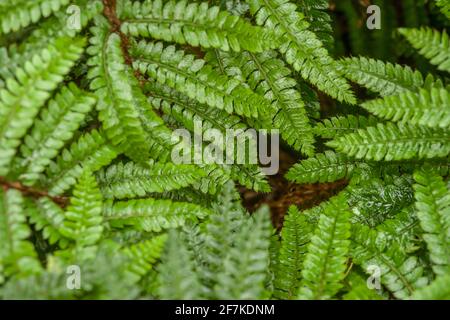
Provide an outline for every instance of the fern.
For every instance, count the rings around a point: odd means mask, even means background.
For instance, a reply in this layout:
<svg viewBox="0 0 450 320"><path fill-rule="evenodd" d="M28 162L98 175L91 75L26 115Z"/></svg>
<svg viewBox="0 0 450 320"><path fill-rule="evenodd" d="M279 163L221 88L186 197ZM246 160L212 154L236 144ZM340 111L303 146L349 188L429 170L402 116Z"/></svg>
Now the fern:
<svg viewBox="0 0 450 320"><path fill-rule="evenodd" d="M318 225L312 237L308 247L302 270L302 281L300 285L299 294L299 299L326 299L335 295L342 286L341 281L345 275L347 255L349 249L350 225L350 221L351 214L347 207L343 196L339 196L331 201L325 208L319 219Z"/></svg>
<svg viewBox="0 0 450 320"><path fill-rule="evenodd" d="M407 92L394 96L390 96L383 99L370 101L361 105L363 108L379 117L387 120L396 121L407 122L413 125L427 126L432 128L436 127L445 128L450 124L450 113L447 107L449 104L449 92L444 89L432 89L429 91L423 89L416 92Z"/></svg>
<svg viewBox="0 0 450 320"><path fill-rule="evenodd" d="M32 244L27 239L31 232L30 228L26 225L26 217L23 213L24 200L20 192L13 190L4 191L0 188L0 233L2 245L0 252L0 283L4 282L6 277L13 275L21 276L37 274L41 271L41 265L37 259L37 255Z"/></svg>
<svg viewBox="0 0 450 320"><path fill-rule="evenodd" d="M297 11L297 6L286 0L281 1L265 0L249 0L250 10L255 17L257 23L271 29L283 40L283 44L279 48L280 52L286 57L287 62L293 66L296 71L299 71L303 78L315 85L321 90L340 101L344 101L353 104L356 102L348 84L337 71L336 64L323 47L321 42L314 33L308 30L308 23L302 14Z"/></svg>
<svg viewBox="0 0 450 320"><path fill-rule="evenodd" d="M274 297L281 299L292 299L296 297L298 292L301 276L303 262L307 251L306 249L311 237L312 227L307 221L306 217L300 213L296 207L291 206L288 211L287 216L285 217L283 229L281 233L281 243L278 254L276 258L277 263L275 266L274 291Z"/></svg>
<svg viewBox="0 0 450 320"><path fill-rule="evenodd" d="M370 116L369 117L358 115L360 116L349 115L347 116L339 116L326 119L321 122L317 123L313 130L314 134L327 139L332 139L344 135L348 133L354 132L359 129L363 129L377 124L378 121L377 118Z"/></svg>
<svg viewBox="0 0 450 320"><path fill-rule="evenodd" d="M437 66L439 70L450 72L450 49L449 38L445 30L441 33L435 30L428 28L423 28L419 29L399 29L399 31L408 41L421 54L430 61L430 63Z"/></svg>
<svg viewBox="0 0 450 320"><path fill-rule="evenodd" d="M38 54L34 55L31 61L27 61L21 68L17 69L14 78L9 78L5 80L6 88L2 89L0 95L0 113L1 117L0 124L0 143L1 147L0 168L0 175L6 175L9 170L9 166L12 159L16 152L16 148L20 145L20 139L25 135L28 128L33 124L33 120L41 107L49 97L51 91L55 89L58 84L80 56L83 49L84 41L80 40L73 41L67 38L61 38Z"/></svg>
<svg viewBox="0 0 450 320"><path fill-rule="evenodd" d="M75 252L76 257L80 259L87 259L95 256L96 248L96 244L101 238L103 230L102 221L102 198L94 177L89 171L85 171L81 176L74 190L74 194L70 201L70 205L67 209L64 215L64 220L60 229L62 235L75 242L76 249Z"/></svg>
<svg viewBox="0 0 450 320"><path fill-rule="evenodd" d="M434 272L438 275L443 275L448 274L450 263L449 245L450 223L449 213L450 203L450 193L442 178L433 173L429 170L417 171L414 176L417 183L414 187L416 200L417 214L422 228L424 232L423 236L426 242L430 252L430 258Z"/></svg>
<svg viewBox="0 0 450 320"><path fill-rule="evenodd" d="M0 5L1 11L0 17L1 25L0 31L3 33L8 33L12 31L16 31L40 20L41 18L50 16L54 12L58 10L69 2L68 0L40 0L34 1L20 0L13 3L2 2Z"/></svg>
<svg viewBox="0 0 450 320"><path fill-rule="evenodd" d="M450 152L449 132L447 130L435 129L399 123L398 125L390 123L386 124L379 124L375 127L370 127L366 129L361 129L356 132L345 135L329 142L328 145L334 148L338 151L360 159L374 160L379 161L384 159L388 161L395 160L402 160L414 158L427 159L447 156Z"/></svg>
<svg viewBox="0 0 450 320"><path fill-rule="evenodd" d="M219 48L226 51L231 50L238 51L242 49L252 51L259 52L272 47L276 45L275 39L269 30L253 26L244 20L225 11L221 11L217 6L209 7L207 3L188 3L188 1L169 1L164 3L160 0L147 0L143 3L127 1L123 1L123 11L121 16L123 20L122 31L133 36L151 37L155 39L174 42L207 48Z"/></svg>
<svg viewBox="0 0 450 320"><path fill-rule="evenodd" d="M106 170L99 172L97 176L103 194L105 198L114 198L118 199L138 197L142 197L149 193L176 190L191 185L197 180L205 176L205 172L193 166L187 165L162 164L158 163L146 165L146 166L129 162L125 164L121 163L111 166Z"/></svg>

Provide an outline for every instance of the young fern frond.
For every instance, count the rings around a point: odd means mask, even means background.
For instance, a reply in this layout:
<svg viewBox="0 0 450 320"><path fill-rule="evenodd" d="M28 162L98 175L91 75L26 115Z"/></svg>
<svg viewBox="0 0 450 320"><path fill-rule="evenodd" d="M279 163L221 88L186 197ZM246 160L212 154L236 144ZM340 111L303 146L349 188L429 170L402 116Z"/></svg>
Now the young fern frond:
<svg viewBox="0 0 450 320"><path fill-rule="evenodd" d="M406 122L415 125L425 126L433 128L437 127L446 128L450 125L450 92L445 89L436 89L434 88L429 91L422 89L415 92L405 92L398 95L385 97L384 99L373 100L362 104L361 106L378 117L388 120Z"/></svg>
<svg viewBox="0 0 450 320"><path fill-rule="evenodd" d="M316 154L315 157L304 160L290 168L288 172L285 176L287 180L299 183L318 183L331 182L345 178L351 178L354 171L369 166L361 161L349 158L346 155L333 152L329 150L322 154Z"/></svg>
<svg viewBox="0 0 450 320"><path fill-rule="evenodd" d="M31 231L26 222L26 217L24 213L24 200L20 192L16 190L9 190L5 191L0 187L0 241L2 244L0 247L0 285L4 282L6 277L13 275L20 277L23 276L37 274L41 272L42 268L37 258L37 255L31 242L28 241Z"/></svg>
<svg viewBox="0 0 450 320"><path fill-rule="evenodd" d="M449 37L446 31L440 32L427 27L424 27L420 29L407 29L403 28L399 29L400 34L402 34L413 47L419 51L419 53L429 60L431 64L436 65L439 70L450 72L450 46Z"/></svg>
<svg viewBox="0 0 450 320"><path fill-rule="evenodd" d="M348 115L346 116L338 116L327 119L322 120L322 122L318 122L313 129L314 134L326 139L333 139L341 136L346 134L354 132L359 129L363 129L371 126L375 126L380 120L373 116L353 115Z"/></svg>
<svg viewBox="0 0 450 320"><path fill-rule="evenodd" d="M118 151L108 143L102 131L93 130L85 134L67 148L62 151L61 155L51 162L46 172L48 178L44 181L48 188L50 195L61 195L76 183L77 178L80 177L84 170L88 170L94 172L109 164L112 160L118 156Z"/></svg>
<svg viewBox="0 0 450 320"><path fill-rule="evenodd" d="M193 55L185 54L182 50L178 50L173 46L164 47L162 43L147 43L142 41L133 48L134 66L135 69L153 78L161 84L165 84L187 95L189 98L194 99L209 106L224 110L229 113L236 113L248 117L258 118L258 116L272 114L273 110L269 102L249 89L248 87L244 86L237 80L218 73L208 65L202 59L195 59Z"/></svg>
<svg viewBox="0 0 450 320"><path fill-rule="evenodd" d="M344 153L351 157L355 157L358 159L363 159L381 161L405 160L414 158L423 159L428 159L448 156L450 152L450 132L444 129L415 126L406 123L388 124L379 124L375 127L370 127L366 129L361 129L356 132L345 135L327 143L331 147L335 148L339 152Z"/></svg>
<svg viewBox="0 0 450 320"><path fill-rule="evenodd" d="M24 0L18 0L13 2L5 1L0 2L0 34L2 33L6 34L12 31L17 31L39 21L41 18L45 18L57 11L63 6L69 3L69 0L36 0L32 1Z"/></svg>
<svg viewBox="0 0 450 320"><path fill-rule="evenodd" d="M6 87L0 90L0 175L4 176L8 173L11 160L16 153L16 149L20 144L20 140L26 133L28 128L32 126L35 117L45 102L50 96L50 92L54 90L78 59L82 53L85 41L81 39L60 38L35 55L20 68L15 71L15 77L5 79Z"/></svg>
<svg viewBox="0 0 450 320"><path fill-rule="evenodd" d="M120 162L109 167L101 171L97 174L97 179L103 195L107 199L115 198L118 199L142 197L154 192L162 192L180 189L189 186L206 175L204 171L198 167L191 165L177 165L170 163L149 163L145 165L131 162L125 163Z"/></svg>
<svg viewBox="0 0 450 320"><path fill-rule="evenodd" d="M308 247L302 270L302 280L300 284L298 299L328 299L332 297L339 291L342 286L341 282L345 276L346 264L350 243L349 239L351 234L350 231L351 226L350 222L351 214L344 196L340 195L332 199L326 206L323 213L320 215L318 224L315 230Z"/></svg>
<svg viewBox="0 0 450 320"><path fill-rule="evenodd" d="M250 11L255 17L257 24L263 25L267 28L274 30L275 34L283 40L279 50L285 57L287 62L292 65L295 70L299 72L304 79L316 86L322 91L339 101L355 104L356 100L351 90L349 85L337 70L336 63L329 55L327 51L314 33L308 30L309 25L302 13L297 11L297 6L287 0L278 1L272 0L247 0L250 6Z"/></svg>
<svg viewBox="0 0 450 320"><path fill-rule="evenodd" d="M222 11L216 6L209 6L207 2L197 3L190 3L186 0L176 1L146 0L142 2L123 1L121 17L123 19L122 32L133 36L150 37L154 39L183 44L188 44L195 47L200 46L204 48L219 48L225 51L231 50L235 51L248 50L254 52L260 52L267 49L274 48L277 44L276 39L270 30L252 25L245 20L226 11Z"/></svg>
<svg viewBox="0 0 450 320"><path fill-rule="evenodd" d="M95 257L97 248L96 245L101 238L104 227L102 225L103 218L102 215L102 197L97 185L95 178L87 169L80 177L77 184L74 189L73 194L70 200L70 205L67 209L64 215L64 220L60 229L61 234L74 242L76 247L75 252L75 257L81 259L86 259Z"/></svg>
<svg viewBox="0 0 450 320"><path fill-rule="evenodd" d="M299 212L296 206L290 206L284 221L283 228L281 232L281 244L276 258L276 262L274 274L274 297L281 299L292 299L297 297L298 289L300 284L302 268L303 263L312 232L313 226L309 224L304 214Z"/></svg>
<svg viewBox="0 0 450 320"><path fill-rule="evenodd" d="M448 189L447 184L442 178L426 168L416 172L414 176L416 183L414 186L415 192L417 215L420 221L420 224L424 232L423 237L428 247L433 270L438 276L443 276L450 273L450 268L450 192Z"/></svg>
<svg viewBox="0 0 450 320"><path fill-rule="evenodd" d="M163 200L147 198L140 200L133 200L114 202L110 200L106 201L103 211L104 219L110 225L116 227L133 226L135 229L150 232L159 232L166 229L182 226L188 221L196 221L200 218L204 218L210 214L210 210L195 204L180 202L173 202L170 200Z"/></svg>
<svg viewBox="0 0 450 320"><path fill-rule="evenodd" d="M36 121L30 133L24 139L25 143L21 145L21 150L17 165L21 173L20 178L28 185L34 184L39 177L39 174L44 171L52 159L58 154L59 150L63 147L65 142L72 138L73 135L84 119L86 114L90 111L96 101L94 97L81 90L73 83L62 88L55 98L48 103L48 107L42 110L40 117Z"/></svg>

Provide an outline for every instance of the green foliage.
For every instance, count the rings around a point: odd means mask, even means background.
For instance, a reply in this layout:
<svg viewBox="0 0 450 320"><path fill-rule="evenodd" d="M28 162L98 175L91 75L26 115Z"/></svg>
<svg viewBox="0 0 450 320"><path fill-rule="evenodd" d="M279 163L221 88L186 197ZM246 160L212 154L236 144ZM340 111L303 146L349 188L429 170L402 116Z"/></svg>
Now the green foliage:
<svg viewBox="0 0 450 320"><path fill-rule="evenodd" d="M338 196L330 201L319 218L318 224L311 238L303 264L302 271L302 282L301 280L298 298L303 299L328 299L334 296L338 292L341 287L340 281L345 277L347 255L349 248L350 226L350 221L351 213L348 209L343 196Z"/></svg>
<svg viewBox="0 0 450 320"><path fill-rule="evenodd" d="M275 38L269 30L253 26L243 19L221 10L216 6L209 7L206 2L198 3L190 3L186 0L178 1L169 1L165 3L160 0L147 0L143 2L122 1L123 7L121 17L123 19L122 32L135 36L149 37L160 40L182 44L188 44L195 47L200 46L204 48L219 48L226 51L230 50L239 51L243 49L255 52L259 52L276 46Z"/></svg>
<svg viewBox="0 0 450 320"><path fill-rule="evenodd" d="M450 132L448 0L413 0L392 1L262 0L198 1L176 0L32 0L0 1L0 299L449 299L450 231ZM280 156L278 176L266 178L264 158L257 163L239 162L239 152L214 136L198 141L198 134L232 132L242 139L250 128L281 136L280 147L273 143L272 160ZM378 5L382 11L382 30L366 29L366 3ZM194 161L212 148L233 161L208 163ZM73 267L81 272L80 289L69 290L68 281ZM194 163L180 163L173 155L182 146ZM252 137L248 143L263 152L265 142ZM74 5L80 9L81 17L71 14ZM296 184L316 184L302 188L299 194ZM270 218L279 223L276 230L270 226ZM283 222L282 208L290 206ZM299 162L291 167L292 157L299 157ZM191 137L180 140L179 132Z"/></svg>
<svg viewBox="0 0 450 320"><path fill-rule="evenodd" d="M315 85L321 90L340 101L344 101L353 104L356 102L354 97L350 90L350 87L337 70L336 62L330 56L314 32L308 30L309 25L303 14L297 11L297 6L287 0L280 1L268 0L248 0L251 13L255 15L256 22L260 25L264 25L266 28L273 29L275 33L282 41L279 50L285 57L287 62L292 65L295 70L299 72L304 79Z"/></svg>
<svg viewBox="0 0 450 320"><path fill-rule="evenodd" d="M450 193L446 184L441 177L437 175L430 170L417 171L414 176L417 183L414 185L417 211L417 215L420 221L421 226L424 232L423 237L427 244L430 254L430 258L434 272L438 275L444 275L448 274L450 266L450 249L448 245L450 242Z"/></svg>
<svg viewBox="0 0 450 320"><path fill-rule="evenodd" d="M431 28L423 28L419 29L399 29L399 31L410 43L421 54L430 61L430 63L437 66L439 70L450 72L450 47L449 38L446 32L444 30L442 33L436 30L432 30Z"/></svg>

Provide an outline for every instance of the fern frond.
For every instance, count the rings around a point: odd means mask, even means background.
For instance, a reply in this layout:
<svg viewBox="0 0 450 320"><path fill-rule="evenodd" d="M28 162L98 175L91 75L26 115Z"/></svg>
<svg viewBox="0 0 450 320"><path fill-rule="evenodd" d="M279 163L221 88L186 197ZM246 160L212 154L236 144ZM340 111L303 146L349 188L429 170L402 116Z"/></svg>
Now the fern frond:
<svg viewBox="0 0 450 320"><path fill-rule="evenodd" d="M415 91L424 86L424 80L422 74L418 71L413 70L408 66L403 66L370 58L362 57L343 58L338 62L339 68L348 79L370 90L371 92L378 93L382 96L387 96L400 93L406 91Z"/></svg>
<svg viewBox="0 0 450 320"><path fill-rule="evenodd" d="M332 24L332 19L327 11L329 8L329 0L298 0L294 2L299 4L299 11L303 14L310 25L310 30L314 32L317 36L324 44L327 48L329 50L333 49L334 45L333 33Z"/></svg>
<svg viewBox="0 0 450 320"><path fill-rule="evenodd" d="M158 289L159 298L164 299L202 299L202 285L198 274L196 273L195 258L193 254L188 248L186 242L182 233L171 230L167 241L165 250L162 257L162 262L159 268L159 281L161 284Z"/></svg>
<svg viewBox="0 0 450 320"><path fill-rule="evenodd" d="M281 129L281 135L284 140L295 149L307 155L312 155L314 152L314 138L311 131L311 127L303 101L300 92L296 89L297 83L293 78L291 72L282 60L278 59L276 53L271 51L268 51L260 54L256 54L248 52L243 52L236 59L239 66L246 81L254 91L269 100L273 107L273 109L278 111L272 121L275 128Z"/></svg>
<svg viewBox="0 0 450 320"><path fill-rule="evenodd" d="M437 66L439 70L450 72L450 46L449 37L446 31L441 32L427 27L424 27L420 29L410 29L402 28L398 30L417 51L431 62L430 63Z"/></svg>
<svg viewBox="0 0 450 320"><path fill-rule="evenodd" d="M369 274L374 266L380 269L380 282L389 289L395 297L402 299L410 296L414 290L427 284L427 280L423 275L423 267L416 256L408 256L397 243L389 243L383 233L380 233L366 226L354 224L352 228L352 240L351 255L355 263L361 266Z"/></svg>
<svg viewBox="0 0 450 320"><path fill-rule="evenodd" d="M48 179L44 182L48 187L50 195L59 195L63 193L76 183L77 178L80 177L84 169L95 172L104 166L108 165L112 160L118 156L118 151L109 144L101 131L94 130L85 134L67 148L62 151L61 155L56 158L56 160L51 162L46 172Z"/></svg>
<svg viewBox="0 0 450 320"><path fill-rule="evenodd" d="M16 152L16 148L20 143L20 139L26 134L27 130L33 123L35 117L41 107L50 96L50 94L63 79L64 75L69 72L71 68L82 53L85 40L81 39L60 38L38 54L34 55L32 59L24 64L21 68L17 69L13 78L6 79L6 88L0 90L0 175L6 175L9 170L9 165Z"/></svg>
<svg viewBox="0 0 450 320"><path fill-rule="evenodd" d="M429 252L433 270L438 275L450 274L450 192L445 181L439 176L426 168L415 172L414 176L416 183L414 186L415 192L417 215L420 221L420 224L424 232L423 237L427 245Z"/></svg>
<svg viewBox="0 0 450 320"><path fill-rule="evenodd" d="M122 227L126 225L132 225L136 229L141 230L158 232L164 229L179 227L183 225L188 221L196 221L200 218L204 218L210 214L209 210L198 205L182 202L173 202L170 200L159 200L148 198L140 200L133 200L114 202L110 200L105 203L103 212L104 216L104 220L114 227Z"/></svg>
<svg viewBox="0 0 450 320"><path fill-rule="evenodd" d="M135 69L150 76L162 84L166 84L171 87L185 94L190 98L206 104L211 107L222 109L229 113L235 113L249 117L258 118L258 116L265 115L273 113L271 105L263 98L244 86L237 80L218 73L208 65L204 65L204 60L199 59L195 59L193 55L186 55L182 50L176 50L174 46L164 47L162 43L147 43L142 41L134 47L133 54L135 60L133 64Z"/></svg>
<svg viewBox="0 0 450 320"><path fill-rule="evenodd" d="M383 298L374 289L370 289L368 286L366 277L365 277L359 273L352 271L346 279L346 281L351 289L350 291L344 294L343 297L344 300L380 300Z"/></svg>
<svg viewBox="0 0 450 320"><path fill-rule="evenodd" d="M345 178L350 178L355 170L367 166L364 162L348 158L346 155L341 154L330 151L326 151L322 154L318 154L314 157L304 160L290 168L288 172L285 176L287 180L299 183L316 183L331 182Z"/></svg>
<svg viewBox="0 0 450 320"><path fill-rule="evenodd" d="M254 52L260 52L266 49L273 48L277 45L276 39L268 29L253 26L245 20L220 9L216 6L209 6L207 2L198 3L192 2L188 4L188 0L175 1L147 0L143 2L124 1L121 17L123 18L122 31L133 36L149 37L169 42L173 41L182 44L188 44L195 47L200 46L204 48L219 48L226 51L231 50L235 51L248 50Z"/></svg>
<svg viewBox="0 0 450 320"><path fill-rule="evenodd" d="M62 235L70 239L76 243L75 250L76 258L85 259L94 257L96 252L96 244L101 238L103 230L102 221L102 197L97 185L96 181L92 173L86 170L80 177L77 184L74 189L73 194L70 200L70 205L67 209L64 216L65 218L60 229Z"/></svg>
<svg viewBox="0 0 450 320"><path fill-rule="evenodd" d="M152 270L156 262L160 257L167 239L167 234L162 234L164 235L157 236L149 240L144 241L125 247L121 251L130 259L130 270L136 274L141 277L143 276Z"/></svg>
<svg viewBox="0 0 450 320"><path fill-rule="evenodd" d="M299 287L301 278L301 271L307 248L312 232L312 227L308 222L305 216L294 206L290 206L284 219L283 228L281 232L281 243L276 260L276 265L274 283L274 296L279 299L292 299L297 297Z"/></svg>
<svg viewBox="0 0 450 320"><path fill-rule="evenodd" d="M411 299L416 300L450 300L450 275L446 273L446 275L438 277L429 285L425 287L419 289L415 291L411 298Z"/></svg>
<svg viewBox="0 0 450 320"><path fill-rule="evenodd" d="M435 0L436 4L440 9L441 12L449 19L450 19L450 2L447 0Z"/></svg>
<svg viewBox="0 0 450 320"><path fill-rule="evenodd" d="M321 42L314 33L308 30L309 25L302 13L297 11L297 6L287 0L278 1L274 0L247 0L250 6L250 11L255 17L257 24L273 29L277 36L283 40L279 50L285 57L287 62L293 66L295 70L300 72L301 76L307 81L318 87L322 91L341 102L344 101L355 105L356 100L351 90L349 85L337 70L335 61L331 58Z"/></svg>
<svg viewBox="0 0 450 320"><path fill-rule="evenodd" d="M450 124L450 92L445 89L432 89L429 91L422 89L415 92L405 92L398 95L385 97L384 99L374 100L364 103L360 106L379 117L387 120L396 121L407 122L413 125L419 125L434 128L434 127L447 128Z"/></svg>
<svg viewBox="0 0 450 320"><path fill-rule="evenodd" d="M50 199L46 197L44 197L32 202L27 207L27 214L35 229L42 232L43 237L49 241L52 245L57 243L62 249L66 248L70 240L61 234L60 229L62 228L65 217L64 210L62 209Z"/></svg>
<svg viewBox="0 0 450 320"><path fill-rule="evenodd" d="M27 239L30 235L31 231L26 223L26 216L24 213L24 200L20 192L12 189L5 191L0 187L0 241L2 245L0 247L0 283L4 283L5 277L12 275L21 276L36 274L43 270L37 258L37 255L33 246Z"/></svg>
<svg viewBox="0 0 450 320"><path fill-rule="evenodd" d="M333 297L339 290L342 286L341 282L345 276L346 264L350 243L349 239L350 235L350 224L351 212L348 207L345 197L341 195L332 199L326 206L323 213L319 216L319 221L307 249L307 251L302 270L302 281L300 285L298 299L325 299Z"/></svg>
<svg viewBox="0 0 450 320"><path fill-rule="evenodd" d="M45 18L49 16L54 12L59 10L63 6L69 3L69 0L35 0L31 1L27 0L18 0L13 2L7 1L0 2L0 33L8 33L12 31L17 31L28 26L29 25L38 22L41 18Z"/></svg>
<svg viewBox="0 0 450 320"><path fill-rule="evenodd" d="M340 136L350 133L354 132L359 129L363 129L371 126L375 126L380 120L373 116L368 116L368 117L360 115L348 115L346 116L338 116L327 119L322 120L322 122L318 122L313 129L314 134L326 139L333 139Z"/></svg>
<svg viewBox="0 0 450 320"><path fill-rule="evenodd" d="M232 247L228 249L224 257L222 270L217 276L217 282L215 288L215 293L218 299L226 300L235 299L241 300L246 299L261 299L264 294L264 284L266 277L266 270L269 264L269 237L270 233L269 212L268 206L263 209L258 211L241 225L234 238L234 242Z"/></svg>
<svg viewBox="0 0 450 320"><path fill-rule="evenodd" d="M23 180L25 184L30 185L34 184L39 177L39 174L45 170L51 159L55 157L63 146L65 142L72 138L74 133L84 119L86 114L91 110L96 100L90 95L83 91L79 90L76 84L72 83L62 88L55 98L48 103L48 108L43 109L39 119L37 119L29 135L26 136L22 145L18 165L22 173L19 178Z"/></svg>
<svg viewBox="0 0 450 320"><path fill-rule="evenodd" d="M103 19L97 18L96 26L91 29L94 35L90 40L91 46L88 50L91 57L87 64L91 67L88 76L91 80L90 88L95 91L98 99L99 118L102 122L105 133L113 144L124 148L126 154L137 162L146 162L151 155L155 158L167 159L169 153L171 134L170 130L166 128L162 120L154 113L140 89L130 67L126 64L122 53L120 37L116 33L109 34L107 22Z"/></svg>
<svg viewBox="0 0 450 320"><path fill-rule="evenodd" d="M197 180L205 176L205 172L198 167L191 165L177 165L170 163L163 164L161 163L149 163L146 165L137 164L132 162L125 163L121 162L111 166L97 174L97 178L102 192L105 198L114 198L119 199L141 197L153 192L161 192L175 190L191 185Z"/></svg>
<svg viewBox="0 0 450 320"><path fill-rule="evenodd" d="M396 124L390 123L385 124L379 124L375 127L370 127L365 129L361 129L356 132L345 135L327 143L331 147L335 148L338 151L359 159L375 160L377 161L384 160L388 161L397 160L405 160L414 158L423 159L428 159L447 156L450 152L450 132L437 128L430 128L400 123Z"/></svg>

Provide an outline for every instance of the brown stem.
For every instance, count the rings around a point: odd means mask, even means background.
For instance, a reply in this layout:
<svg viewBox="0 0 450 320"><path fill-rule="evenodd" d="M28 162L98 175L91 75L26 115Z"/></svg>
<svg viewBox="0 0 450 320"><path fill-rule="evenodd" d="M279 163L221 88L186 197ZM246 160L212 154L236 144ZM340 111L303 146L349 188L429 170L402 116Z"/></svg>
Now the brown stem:
<svg viewBox="0 0 450 320"><path fill-rule="evenodd" d="M67 206L68 202L68 198L66 197L50 196L48 192L46 191L35 189L31 187L27 187L19 182L13 182L7 181L4 177L0 177L0 184L5 192L9 189L14 189L19 191L23 194L35 198L47 197L51 199L56 203L62 207Z"/></svg>

